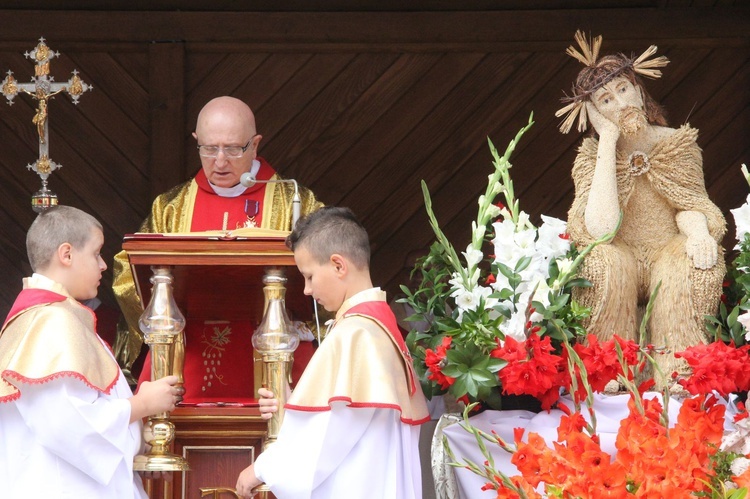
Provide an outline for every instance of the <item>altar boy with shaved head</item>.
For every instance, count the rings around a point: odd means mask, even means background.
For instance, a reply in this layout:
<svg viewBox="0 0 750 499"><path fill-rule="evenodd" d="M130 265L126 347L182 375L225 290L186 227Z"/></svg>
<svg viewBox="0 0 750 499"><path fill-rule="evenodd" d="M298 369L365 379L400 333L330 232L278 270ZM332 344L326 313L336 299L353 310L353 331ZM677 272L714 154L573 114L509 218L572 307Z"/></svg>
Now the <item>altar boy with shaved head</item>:
<svg viewBox="0 0 750 499"><path fill-rule="evenodd" d="M100 222L82 211L68 206L56 206L40 214L31 225L26 240L29 261L34 274L27 278L0 332L0 498L146 498L140 476L133 472L133 457L143 449L141 418L173 409L177 399L176 376L171 376L142 386L137 395L133 395L112 353L95 331L96 320L93 311L80 303L96 296L102 273L107 268L100 254L104 240Z"/></svg>
<svg viewBox="0 0 750 499"><path fill-rule="evenodd" d="M411 358L383 292L372 285L369 269L370 250L367 232L347 208L327 207L301 219L286 241L305 280L305 294L310 295L327 310L336 313L336 318L326 338L313 356L288 401L278 439L259 456L255 464L245 469L238 478L237 491L241 497L251 497L259 484L265 482L278 499L330 498L387 499L421 499L421 472L418 448L419 426L430 419L423 394L413 369ZM261 410L268 418L278 403L269 390L261 390Z"/></svg>

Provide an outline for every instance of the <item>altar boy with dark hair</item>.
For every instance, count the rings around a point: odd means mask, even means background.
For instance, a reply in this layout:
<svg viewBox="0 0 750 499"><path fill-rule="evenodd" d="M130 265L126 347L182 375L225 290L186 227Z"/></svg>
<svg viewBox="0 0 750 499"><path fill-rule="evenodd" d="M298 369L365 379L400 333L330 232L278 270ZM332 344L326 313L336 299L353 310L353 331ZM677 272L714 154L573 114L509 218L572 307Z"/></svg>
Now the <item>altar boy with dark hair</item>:
<svg viewBox="0 0 750 499"><path fill-rule="evenodd" d="M67 206L56 206L40 214L31 225L26 240L29 261L34 274L27 278L0 332L0 498L38 498L146 498L140 477L133 472L133 458L143 447L141 419L146 416L175 408L177 378L173 376L143 385L137 395L133 395L110 350L96 334L94 312L79 302L95 298L105 265L100 253L104 241L101 224L86 212Z"/></svg>
<svg viewBox="0 0 750 499"><path fill-rule="evenodd" d="M336 313L335 321L301 377L285 408L284 419L277 441L259 456L255 463L244 470L239 477L236 490L241 497L252 497L254 488L265 482L279 499L328 498L355 497L359 499L421 499L421 472L418 448L419 425L430 420L426 404L407 349L383 291L372 286L369 269L370 249L367 233L348 208L326 207L301 219L287 241L305 281L304 293L311 296L327 310ZM275 409L276 401L270 391L262 390L261 409L268 418Z"/></svg>

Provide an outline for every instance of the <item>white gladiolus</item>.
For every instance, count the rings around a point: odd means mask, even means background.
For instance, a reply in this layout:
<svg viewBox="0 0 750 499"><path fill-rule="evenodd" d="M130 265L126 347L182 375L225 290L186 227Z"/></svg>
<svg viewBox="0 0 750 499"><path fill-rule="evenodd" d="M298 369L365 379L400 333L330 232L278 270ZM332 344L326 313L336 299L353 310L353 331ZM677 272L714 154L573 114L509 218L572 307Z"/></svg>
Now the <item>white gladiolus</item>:
<svg viewBox="0 0 750 499"><path fill-rule="evenodd" d="M455 297L466 291L463 280L458 273L453 273L452 278L448 281L451 286L452 291L451 294L452 297Z"/></svg>
<svg viewBox="0 0 750 499"><path fill-rule="evenodd" d="M501 215L504 220L509 220L513 217L512 216L510 212L507 208L503 207L500 212Z"/></svg>
<svg viewBox="0 0 750 499"><path fill-rule="evenodd" d="M560 274L567 274L572 268L574 260L570 258L561 258L557 260L557 264Z"/></svg>
<svg viewBox="0 0 750 499"><path fill-rule="evenodd" d="M503 185L498 181L496 181L492 184L491 189L491 195L494 197L498 194L503 191ZM492 181L494 174L490 174L489 176L488 174L488 183Z"/></svg>
<svg viewBox="0 0 750 499"><path fill-rule="evenodd" d="M502 222L495 222L492 224L495 235L493 242L495 244L502 244L504 240L511 239L511 241L516 230L516 228L512 221L509 217L505 217ZM503 210L507 211L505 208Z"/></svg>
<svg viewBox="0 0 750 499"><path fill-rule="evenodd" d="M495 253L496 261L505 264L512 270L513 270L520 259L525 254L521 248L514 244L503 244L495 247Z"/></svg>
<svg viewBox="0 0 750 499"><path fill-rule="evenodd" d="M530 221L529 215L525 212L524 211L520 211L518 215L518 222L517 226L520 228L533 228L533 226Z"/></svg>
<svg viewBox="0 0 750 499"><path fill-rule="evenodd" d="M470 277L470 283L473 289L476 287L478 282L481 275L481 272L479 268L475 268L471 276Z"/></svg>
<svg viewBox="0 0 750 499"><path fill-rule="evenodd" d="M464 290L456 297L456 304L459 309L464 310L475 310L478 304L478 301L475 295L471 292Z"/></svg>
<svg viewBox="0 0 750 499"><path fill-rule="evenodd" d="M546 307L548 307L550 303L549 296L550 288L545 277L540 275L537 275L534 282L532 282L532 287L536 287L536 291L533 296L531 300L542 303Z"/></svg>
<svg viewBox="0 0 750 499"><path fill-rule="evenodd" d="M502 210L496 205L494 204L490 204L487 208L487 213L490 219L494 219L498 217L502 214Z"/></svg>
<svg viewBox="0 0 750 499"><path fill-rule="evenodd" d="M745 329L745 340L750 342L750 312L745 312L737 317L737 321L741 323Z"/></svg>
<svg viewBox="0 0 750 499"><path fill-rule="evenodd" d="M477 241L481 244L482 241L486 232L486 226L477 226L475 220L472 223L472 241Z"/></svg>
<svg viewBox="0 0 750 499"><path fill-rule="evenodd" d="M470 244L466 247L466 251L463 252L464 257L466 260L466 264L467 268L476 267L481 262L484 257L484 253L483 253Z"/></svg>
<svg viewBox="0 0 750 499"><path fill-rule="evenodd" d="M555 218L542 215L544 223L539 229L539 236L536 247L538 251L551 258L556 258L567 254L570 248L570 244L569 240L559 236L566 232L566 223L561 220Z"/></svg>
<svg viewBox="0 0 750 499"><path fill-rule="evenodd" d="M514 240L517 245L524 250L524 253L530 257L535 251L536 231L533 229L526 229L516 232L514 235Z"/></svg>
<svg viewBox="0 0 750 499"><path fill-rule="evenodd" d="M520 311L513 314L511 318L502 323L499 328L504 333L506 337L511 337L517 341L521 342L526 340L525 332L524 328L526 323L524 311Z"/></svg>
<svg viewBox="0 0 750 499"><path fill-rule="evenodd" d="M749 194L744 205L738 208L730 210L734 217L736 226L736 239L740 242L744 240L744 236L750 231L750 196Z"/></svg>
<svg viewBox="0 0 750 499"><path fill-rule="evenodd" d="M495 282L491 284L492 288L497 291L510 288L510 283L507 277L503 273L498 272ZM512 310L512 307L508 308Z"/></svg>

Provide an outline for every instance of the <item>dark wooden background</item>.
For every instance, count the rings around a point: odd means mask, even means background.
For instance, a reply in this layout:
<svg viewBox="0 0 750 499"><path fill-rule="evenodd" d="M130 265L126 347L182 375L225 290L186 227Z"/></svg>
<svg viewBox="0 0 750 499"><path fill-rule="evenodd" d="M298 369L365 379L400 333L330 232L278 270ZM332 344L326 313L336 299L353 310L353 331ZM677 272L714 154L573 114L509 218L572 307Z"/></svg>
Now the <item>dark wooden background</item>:
<svg viewBox="0 0 750 499"><path fill-rule="evenodd" d="M425 179L431 191L438 219L459 250L468 243L470 224L492 168L487 137L502 150L533 111L536 124L525 136L512 160L516 193L536 223L541 213L565 218L574 192L569 172L581 135L560 135L554 114L581 65L564 54L576 29L604 36L603 52L640 53L652 43L672 61L662 79L647 83L649 91L666 107L672 126L687 122L699 129L709 195L726 213L731 228L724 246L734 246L734 230L729 209L740 206L749 192L739 168L750 159L750 9L742 0L544 0L432 2L365 1L136 1L124 2L68 1L53 9L46 1L4 1L0 11L0 75L10 69L21 82L33 76L33 63L24 57L42 36L61 56L51 62L51 73L57 81L67 80L74 68L93 88L75 107L67 97L57 95L49 106L51 159L64 166L52 175L50 185L62 202L95 214L104 223L106 262L120 249L123 235L137 229L155 195L195 173L200 164L191 135L198 110L210 98L228 93L247 101L256 112L262 153L281 173L313 189L324 203L349 206L360 216L372 238L374 280L392 293L406 282L415 257L424 253L434 239L425 215L419 180ZM2 220L0 259L0 314L5 315L29 270L25 254L25 232L34 218L29 198L40 186L38 176L25 168L37 158L33 101L20 95L13 106L0 106L0 216ZM101 300L113 306L110 269L101 287Z"/></svg>

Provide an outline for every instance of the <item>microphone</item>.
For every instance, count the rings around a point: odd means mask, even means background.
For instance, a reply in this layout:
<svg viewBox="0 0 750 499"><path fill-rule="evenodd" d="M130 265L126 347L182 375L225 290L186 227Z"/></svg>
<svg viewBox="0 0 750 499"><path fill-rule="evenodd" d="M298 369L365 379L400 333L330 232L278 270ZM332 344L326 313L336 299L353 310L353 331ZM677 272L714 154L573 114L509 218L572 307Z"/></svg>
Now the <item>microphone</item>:
<svg viewBox="0 0 750 499"><path fill-rule="evenodd" d="M292 183L294 187L294 191L292 203L292 228L293 230L301 215L301 198L299 194L298 184L296 180L292 179L258 180L249 172L244 172L240 178L240 182L244 187L248 188L260 183Z"/></svg>

